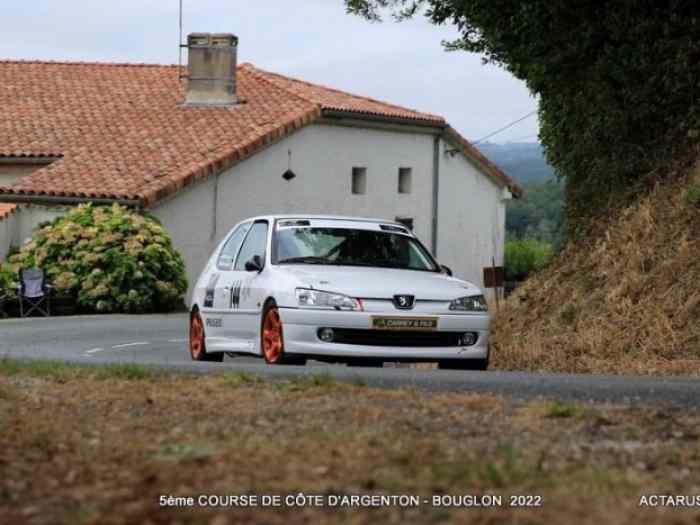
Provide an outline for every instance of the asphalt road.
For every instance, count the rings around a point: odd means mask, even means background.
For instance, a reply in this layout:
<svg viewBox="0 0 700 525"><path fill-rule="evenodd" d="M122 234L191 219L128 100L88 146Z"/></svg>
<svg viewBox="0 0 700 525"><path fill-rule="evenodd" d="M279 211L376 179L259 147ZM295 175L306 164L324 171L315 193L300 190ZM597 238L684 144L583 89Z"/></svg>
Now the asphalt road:
<svg viewBox="0 0 700 525"><path fill-rule="evenodd" d="M51 360L96 364L128 362L159 366L185 372L206 373L217 371L243 371L281 380L306 374L328 374L342 381L362 381L367 385L385 388L408 387L431 391L484 392L524 399L541 397L564 400L642 404L650 403L695 409L700 398L700 380L691 378L628 377L556 374L539 374L495 371L479 372L436 370L423 370L412 368L351 368L341 365L330 365L314 362L305 367L267 366L261 359L242 357L226 357L224 363L194 363L190 359L187 347L188 320L186 314L140 316L83 316L0 320L0 358Z"/></svg>

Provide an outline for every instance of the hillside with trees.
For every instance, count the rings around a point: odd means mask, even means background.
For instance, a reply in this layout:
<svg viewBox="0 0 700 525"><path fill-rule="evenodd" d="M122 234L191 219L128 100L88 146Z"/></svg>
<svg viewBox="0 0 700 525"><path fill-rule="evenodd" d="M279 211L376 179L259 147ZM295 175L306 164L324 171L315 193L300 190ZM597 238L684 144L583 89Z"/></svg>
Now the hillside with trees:
<svg viewBox="0 0 700 525"><path fill-rule="evenodd" d="M554 171L545 158L543 147L537 142L510 142L503 144L485 142L476 144L478 149L505 172L520 184L525 185L533 183L542 183L557 179Z"/></svg>

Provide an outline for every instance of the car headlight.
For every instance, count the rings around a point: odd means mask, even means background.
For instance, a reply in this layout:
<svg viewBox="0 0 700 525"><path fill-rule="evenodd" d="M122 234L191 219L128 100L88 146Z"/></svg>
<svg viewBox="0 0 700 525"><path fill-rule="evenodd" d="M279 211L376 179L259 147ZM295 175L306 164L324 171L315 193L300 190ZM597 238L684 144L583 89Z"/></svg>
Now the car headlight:
<svg viewBox="0 0 700 525"><path fill-rule="evenodd" d="M361 302L357 299L341 294L334 293L302 288L296 288L296 295L299 307L316 308L326 308L340 310L353 310L357 311L362 310Z"/></svg>
<svg viewBox="0 0 700 525"><path fill-rule="evenodd" d="M456 299L451 302L449 309L459 311L482 312L488 311L488 306L484 296L482 295L473 295Z"/></svg>

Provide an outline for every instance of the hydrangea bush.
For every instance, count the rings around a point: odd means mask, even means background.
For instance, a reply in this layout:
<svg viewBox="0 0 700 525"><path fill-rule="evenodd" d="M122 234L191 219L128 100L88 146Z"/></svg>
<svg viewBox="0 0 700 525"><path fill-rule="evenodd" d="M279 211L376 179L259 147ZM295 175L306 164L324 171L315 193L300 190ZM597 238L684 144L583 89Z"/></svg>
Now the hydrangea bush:
<svg viewBox="0 0 700 525"><path fill-rule="evenodd" d="M115 204L109 207L86 204L75 208L65 215L36 228L31 239L0 268L0 295L13 297L16 293L19 268L44 267L57 294L74 296L80 311L104 313L136 313L171 310L180 305L188 286L183 259L173 246L169 234L155 218Z"/></svg>

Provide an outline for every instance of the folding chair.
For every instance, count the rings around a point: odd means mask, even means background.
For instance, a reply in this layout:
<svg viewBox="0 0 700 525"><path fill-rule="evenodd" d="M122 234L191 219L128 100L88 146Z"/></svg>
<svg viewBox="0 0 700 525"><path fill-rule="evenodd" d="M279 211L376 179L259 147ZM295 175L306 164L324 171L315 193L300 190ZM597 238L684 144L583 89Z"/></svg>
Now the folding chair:
<svg viewBox="0 0 700 525"><path fill-rule="evenodd" d="M50 303L52 288L46 281L46 276L44 270L39 268L21 269L19 275L20 280L19 289L19 293L20 313L21 317L26 317L35 311L45 316L50 316Z"/></svg>

